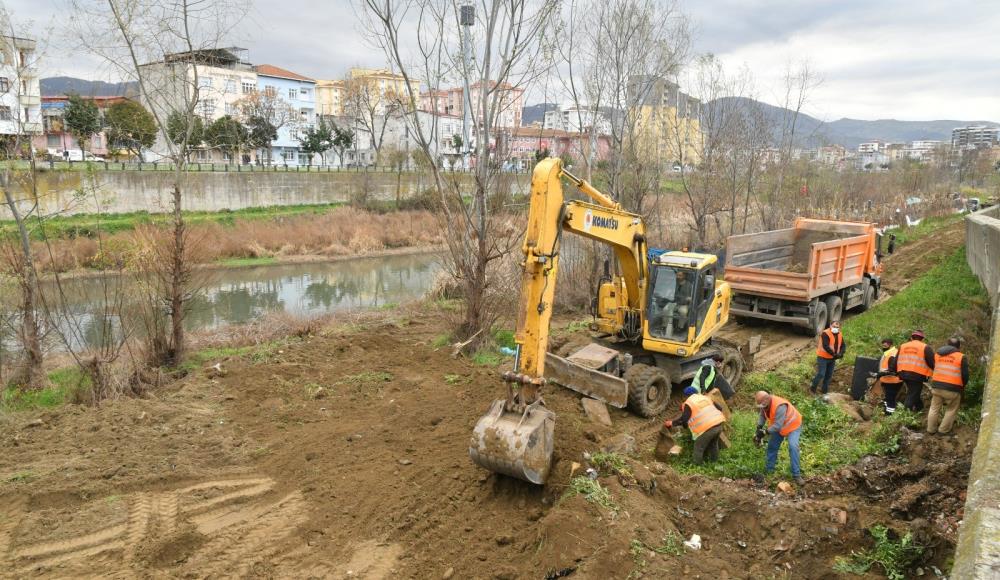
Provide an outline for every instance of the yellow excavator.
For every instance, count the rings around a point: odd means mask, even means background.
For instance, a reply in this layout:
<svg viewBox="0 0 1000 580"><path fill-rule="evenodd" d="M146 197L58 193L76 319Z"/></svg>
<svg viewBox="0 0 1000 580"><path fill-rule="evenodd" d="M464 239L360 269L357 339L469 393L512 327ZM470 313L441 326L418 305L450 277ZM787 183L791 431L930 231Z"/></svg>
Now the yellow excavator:
<svg viewBox="0 0 1000 580"><path fill-rule="evenodd" d="M563 168L559 159L551 158L540 161L533 170L527 226L523 250L521 293L515 340L516 344L514 370L503 374L507 398L496 400L474 427L469 450L472 461L487 469L538 484L546 482L552 462L555 414L545 406L541 390L550 381L647 418L659 415L667 406L673 386L692 379L704 359L722 355L722 373L735 388L745 365L739 350L712 338L728 321L731 291L718 272L716 255L674 251L650 253L642 217L624 210L621 205ZM618 268L612 277L608 262L598 293L593 329L597 341L562 356L548 352L549 326L556 286L561 235L566 231L610 245ZM562 178L573 184L593 202L564 199Z"/></svg>

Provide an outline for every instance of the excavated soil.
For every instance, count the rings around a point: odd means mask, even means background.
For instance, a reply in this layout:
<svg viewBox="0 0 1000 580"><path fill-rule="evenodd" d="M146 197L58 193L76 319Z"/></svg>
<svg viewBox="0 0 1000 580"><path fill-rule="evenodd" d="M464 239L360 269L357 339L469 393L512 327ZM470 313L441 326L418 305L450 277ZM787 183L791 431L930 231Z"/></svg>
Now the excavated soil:
<svg viewBox="0 0 1000 580"><path fill-rule="evenodd" d="M897 531L913 530L929 549L924 564L944 569L953 548L975 433L963 427L950 439L905 432L898 456L865 459L830 476L814 477L792 494L756 488L749 482L679 475L650 455L660 423L611 409L613 428L589 423L576 394L562 389L547 390L546 403L558 414L554 470L544 488L490 473L470 463L467 450L473 424L501 392L500 369L479 366L430 345L445 325L434 313L401 313L293 342L266 357L216 359L150 398L113 401L96 408L73 406L0 418L0 575L53 577L484 578L768 577L834 578L833 559L872 544L864 529L877 522L892 522ZM636 438L635 480L600 479L615 497L617 511L600 508L578 496L562 500L574 463L625 433ZM654 552L635 543L656 547L671 534L702 537L702 549ZM798 355L784 342L772 355L774 363Z"/></svg>

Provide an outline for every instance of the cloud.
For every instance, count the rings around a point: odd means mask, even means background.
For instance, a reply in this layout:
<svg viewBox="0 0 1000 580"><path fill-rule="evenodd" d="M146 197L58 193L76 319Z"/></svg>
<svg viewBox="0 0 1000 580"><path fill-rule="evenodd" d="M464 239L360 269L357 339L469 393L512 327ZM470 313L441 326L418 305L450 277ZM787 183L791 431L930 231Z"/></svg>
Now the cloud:
<svg viewBox="0 0 1000 580"><path fill-rule="evenodd" d="M1000 13L995 3L983 0L881 0L679 0L696 28L695 51L712 52L734 68L746 64L754 74L761 98L774 103L783 92L782 76L788 63L806 60L823 81L813 92L805 110L820 118L980 119L1000 120L997 96L1000 92L1000 47L994 38L1000 27ZM232 42L249 48L252 62L273 64L315 78L339 78L352 66L384 66L383 55L367 43L351 0L334 0L321 3L309 0L282 0L278 2L255 2ZM71 16L67 0L6 0L7 9L20 21L34 20L33 34L48 41L43 68L45 76L68 75L109 80L109 68L76 49L62 32Z"/></svg>

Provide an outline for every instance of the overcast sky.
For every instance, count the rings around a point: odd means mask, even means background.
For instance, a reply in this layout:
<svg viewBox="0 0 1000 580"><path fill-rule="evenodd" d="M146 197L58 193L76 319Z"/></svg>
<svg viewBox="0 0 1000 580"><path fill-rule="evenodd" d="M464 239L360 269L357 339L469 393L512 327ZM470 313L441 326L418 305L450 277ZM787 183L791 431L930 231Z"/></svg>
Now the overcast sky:
<svg viewBox="0 0 1000 580"><path fill-rule="evenodd" d="M786 62L806 59L823 80L806 106L807 112L828 122L839 118L924 120L941 119L1000 121L1000 4L993 0L681 0L694 24L696 52L712 52L734 67L747 65L757 79L758 91L763 101L777 103ZM277 65L314 78L338 78L352 65L382 66L382 57L366 46L349 0L284 0L256 2L235 43L249 48L252 62ZM64 75L111 80L89 59L79 57L60 40L59 30L68 10L67 0L1 0L18 21L32 20L36 36L51 28L54 32L42 67L44 76Z"/></svg>

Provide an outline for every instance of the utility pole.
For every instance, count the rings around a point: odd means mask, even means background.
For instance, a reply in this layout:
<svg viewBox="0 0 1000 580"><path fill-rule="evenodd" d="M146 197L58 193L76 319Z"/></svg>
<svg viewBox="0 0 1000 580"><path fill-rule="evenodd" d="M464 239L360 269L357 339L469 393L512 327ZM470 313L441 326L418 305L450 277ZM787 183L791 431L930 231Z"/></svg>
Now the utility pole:
<svg viewBox="0 0 1000 580"><path fill-rule="evenodd" d="M472 120L472 108L470 84L469 80L472 68L472 52L471 29L475 21L475 7L470 0L466 0L460 7L460 21L463 50L463 78L464 82L463 91L463 168L468 171L471 166L470 160L471 154L470 148Z"/></svg>

